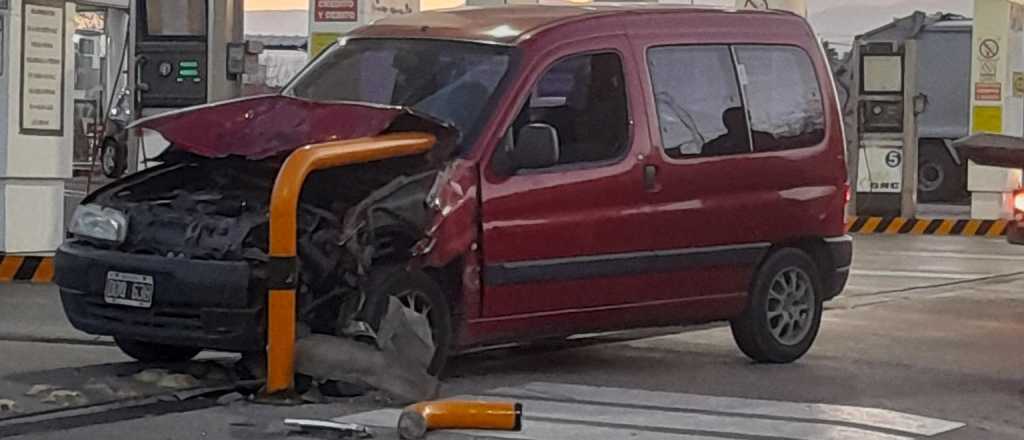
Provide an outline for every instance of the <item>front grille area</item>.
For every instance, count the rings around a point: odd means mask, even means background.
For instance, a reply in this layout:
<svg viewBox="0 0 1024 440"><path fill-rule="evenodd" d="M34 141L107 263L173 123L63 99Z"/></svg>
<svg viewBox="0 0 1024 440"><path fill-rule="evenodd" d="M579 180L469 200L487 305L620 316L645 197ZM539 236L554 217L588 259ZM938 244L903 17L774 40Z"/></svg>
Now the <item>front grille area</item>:
<svg viewBox="0 0 1024 440"><path fill-rule="evenodd" d="M162 329L177 329L187 331L203 331L204 328L199 310L182 308L171 308L155 305L150 309L136 308L106 303L100 296L82 296L86 312L93 317L118 324L143 327L150 327Z"/></svg>

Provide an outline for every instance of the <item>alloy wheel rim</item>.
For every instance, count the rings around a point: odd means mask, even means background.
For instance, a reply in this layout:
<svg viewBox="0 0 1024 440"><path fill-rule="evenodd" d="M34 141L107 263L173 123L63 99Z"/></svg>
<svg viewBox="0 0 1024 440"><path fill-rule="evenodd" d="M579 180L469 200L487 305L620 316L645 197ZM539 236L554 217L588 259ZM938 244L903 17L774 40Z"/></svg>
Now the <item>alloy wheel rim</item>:
<svg viewBox="0 0 1024 440"><path fill-rule="evenodd" d="M112 173L115 168L115 159L116 149L112 146L108 145L104 148L103 159L103 165L104 169L108 174Z"/></svg>
<svg viewBox="0 0 1024 440"><path fill-rule="evenodd" d="M809 276L801 268L791 267L778 272L772 280L769 286L766 308L768 327L773 338L781 344L790 346L798 344L806 337L812 327L815 310L814 303L814 289Z"/></svg>
<svg viewBox="0 0 1024 440"><path fill-rule="evenodd" d="M399 293L394 296L406 310L415 314L419 315L425 319L430 329L430 342L436 346L437 335L435 333L435 325L430 313L432 309L429 298L425 293L417 290L407 290Z"/></svg>
<svg viewBox="0 0 1024 440"><path fill-rule="evenodd" d="M919 172L919 186L922 191L929 192L938 189L944 177L944 173L941 167L937 164L933 162L925 162Z"/></svg>

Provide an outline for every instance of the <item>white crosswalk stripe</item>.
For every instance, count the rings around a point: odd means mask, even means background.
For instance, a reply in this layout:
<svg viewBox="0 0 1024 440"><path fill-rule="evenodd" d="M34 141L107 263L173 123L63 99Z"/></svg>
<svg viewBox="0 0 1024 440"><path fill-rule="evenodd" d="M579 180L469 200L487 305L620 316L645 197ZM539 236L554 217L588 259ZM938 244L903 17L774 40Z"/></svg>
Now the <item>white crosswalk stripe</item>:
<svg viewBox="0 0 1024 440"><path fill-rule="evenodd" d="M900 440L929 437L963 427L960 423L880 409L837 405L773 401L552 383L532 383L525 386L495 389L478 396L459 396L463 398L486 400L517 400L524 406L523 431L514 433L492 432L465 432L471 436L536 440L613 439L634 438L660 440L766 439L773 438L805 440ZM382 427L393 427L399 414L394 408L341 417L337 420Z"/></svg>

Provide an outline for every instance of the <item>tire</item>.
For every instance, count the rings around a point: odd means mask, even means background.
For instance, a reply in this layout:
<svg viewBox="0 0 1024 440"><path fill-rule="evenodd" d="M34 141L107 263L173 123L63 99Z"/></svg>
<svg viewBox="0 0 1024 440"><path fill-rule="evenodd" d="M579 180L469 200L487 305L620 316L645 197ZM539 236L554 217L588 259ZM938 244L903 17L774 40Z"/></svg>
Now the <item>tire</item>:
<svg viewBox="0 0 1024 440"><path fill-rule="evenodd" d="M196 356L203 349L192 347L186 347L155 343L140 341L115 335L114 339L116 344L121 350L125 354L139 361L148 363L163 362L182 362L190 360Z"/></svg>
<svg viewBox="0 0 1024 440"><path fill-rule="evenodd" d="M380 328L380 323L387 311L389 297L403 297L402 301L403 305L419 312L424 304L428 308L427 315L434 344L435 351L428 368L428 373L437 376L441 374L453 350L453 338L451 308L447 297L438 284L431 276L420 270L408 270L399 266L383 266L371 271L364 289L367 296L365 305L358 317L366 322L377 332ZM411 304L405 299L411 296L416 296L416 302Z"/></svg>
<svg viewBox="0 0 1024 440"><path fill-rule="evenodd" d="M763 263L757 273L748 296L748 303L744 313L730 322L734 339L740 350L754 361L766 363L790 363L802 357L811 347L819 330L822 311L822 300L824 293L816 266L807 254L797 249L785 248L771 254ZM796 315L802 317L797 323L790 323L788 332L784 323L788 317Z"/></svg>
<svg viewBox="0 0 1024 440"><path fill-rule="evenodd" d="M963 165L957 165L948 151L941 142L921 141L920 146L918 165L918 197L921 202L955 202L962 201L966 196L965 188L966 170Z"/></svg>
<svg viewBox="0 0 1024 440"><path fill-rule="evenodd" d="M100 160L102 172L106 177L113 178L121 177L124 173L127 167L127 151L125 146L112 137L105 139L100 152Z"/></svg>

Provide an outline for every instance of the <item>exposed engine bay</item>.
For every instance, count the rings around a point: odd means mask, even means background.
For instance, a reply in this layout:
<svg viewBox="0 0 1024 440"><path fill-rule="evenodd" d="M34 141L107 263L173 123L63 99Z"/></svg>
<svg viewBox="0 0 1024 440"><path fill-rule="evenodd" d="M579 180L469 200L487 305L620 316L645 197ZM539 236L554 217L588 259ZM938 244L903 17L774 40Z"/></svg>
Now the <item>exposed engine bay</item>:
<svg viewBox="0 0 1024 440"><path fill-rule="evenodd" d="M421 239L428 219L426 201L438 172L423 156L412 156L314 172L309 176L301 194L298 216L299 301L300 319L317 332L338 332L338 312L345 302L354 300L348 314L358 312L358 276L366 273L374 262L407 259L414 244ZM186 153L177 153L169 156L165 164L116 183L98 192L92 202L123 212L130 222L126 240L116 248L123 252L196 260L245 261L253 267L254 277L261 277L261 270L270 260L268 253L269 209L272 186L282 159L275 157L256 161L238 157L208 158ZM106 247L112 244L96 242L96 246Z"/></svg>
<svg viewBox="0 0 1024 440"><path fill-rule="evenodd" d="M77 235L78 241L100 249L111 249L130 254L189 260L246 262L251 269L249 289L265 292L271 258L268 253L271 196L278 173L293 150L307 144L413 131L431 133L438 141L428 154L398 157L311 172L302 185L297 214L298 318L314 332L334 334L374 332L355 318L367 301L359 283L375 264L393 264L410 260L413 247L425 236L431 217L427 203L439 171L452 156L456 134L454 128L408 109L343 103L317 104L277 95L236 101L140 121L137 125L160 132L172 145L159 159L162 164L117 181L97 191L82 203L120 212L129 224L122 240L112 241ZM224 137L225 130L203 130L203 124L224 125L239 124L236 137ZM359 120L359 124L337 123L346 120Z"/></svg>

